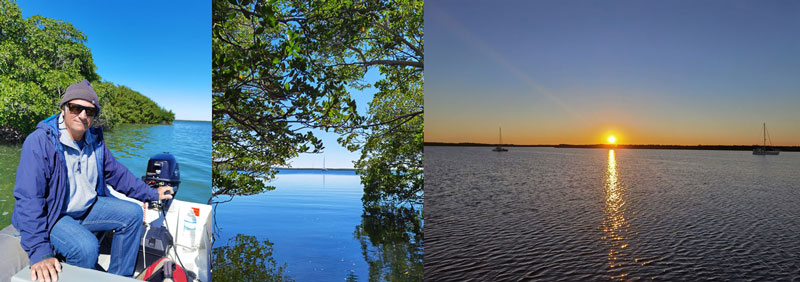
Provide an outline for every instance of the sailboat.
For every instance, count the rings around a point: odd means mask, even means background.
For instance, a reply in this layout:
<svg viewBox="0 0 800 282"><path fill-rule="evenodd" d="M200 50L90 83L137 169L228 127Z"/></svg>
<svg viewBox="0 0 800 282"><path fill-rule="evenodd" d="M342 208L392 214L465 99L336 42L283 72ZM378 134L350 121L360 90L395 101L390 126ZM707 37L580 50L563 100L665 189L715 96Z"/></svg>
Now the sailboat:
<svg viewBox="0 0 800 282"><path fill-rule="evenodd" d="M766 132L766 127L764 122L763 129L764 142L762 147L758 147L754 148L753 153L753 155L778 155L779 151L773 149L766 146L768 136ZM770 143L771 145L771 141L770 139Z"/></svg>
<svg viewBox="0 0 800 282"><path fill-rule="evenodd" d="M499 142L497 146L493 149L493 151L498 152L505 152L509 150L502 147L501 148L502 140L502 131L500 127L499 130Z"/></svg>

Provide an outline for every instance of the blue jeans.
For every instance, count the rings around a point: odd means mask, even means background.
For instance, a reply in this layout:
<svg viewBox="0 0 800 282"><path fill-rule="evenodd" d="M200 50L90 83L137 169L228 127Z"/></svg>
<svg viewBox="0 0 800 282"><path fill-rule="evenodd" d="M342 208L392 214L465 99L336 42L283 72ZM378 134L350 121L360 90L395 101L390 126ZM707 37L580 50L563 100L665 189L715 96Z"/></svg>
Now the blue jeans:
<svg viewBox="0 0 800 282"><path fill-rule="evenodd" d="M50 240L57 254L63 256L68 264L86 268L94 268L97 263L99 248L99 243L96 237L92 232L114 230L114 234L110 254L110 264L107 272L124 276L131 277L133 274L143 229L143 212L141 207L131 202L125 201L110 197L98 196L96 201L83 216L77 219L67 215L62 216L53 227L50 234Z"/></svg>

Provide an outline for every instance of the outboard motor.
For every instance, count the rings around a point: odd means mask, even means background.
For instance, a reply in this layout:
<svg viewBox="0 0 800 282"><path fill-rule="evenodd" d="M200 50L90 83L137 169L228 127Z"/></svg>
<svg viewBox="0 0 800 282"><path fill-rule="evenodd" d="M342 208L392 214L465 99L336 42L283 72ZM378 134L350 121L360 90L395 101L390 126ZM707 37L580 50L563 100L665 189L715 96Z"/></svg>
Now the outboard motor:
<svg viewBox="0 0 800 282"><path fill-rule="evenodd" d="M144 248L140 252L137 262L136 270L139 271L146 267L151 263L167 255L168 249L174 245L174 240L168 229L164 224L164 216L168 210L171 203L172 199L168 200L149 202L148 209L156 211L160 219L156 219L152 217L148 217L148 227L142 235L143 237L142 244ZM173 198L177 193L180 182L180 172L179 165L173 156L166 152L154 156L149 159L147 166L146 175L142 176L142 179L146 184L155 189L161 186L171 186L173 189Z"/></svg>
<svg viewBox="0 0 800 282"><path fill-rule="evenodd" d="M171 186L173 189L173 199L177 193L180 182L180 172L179 165L173 156L167 152L151 156L147 166L146 175L142 177L143 182L156 189L161 186ZM172 199L161 202L151 203L151 207L159 208L167 212Z"/></svg>

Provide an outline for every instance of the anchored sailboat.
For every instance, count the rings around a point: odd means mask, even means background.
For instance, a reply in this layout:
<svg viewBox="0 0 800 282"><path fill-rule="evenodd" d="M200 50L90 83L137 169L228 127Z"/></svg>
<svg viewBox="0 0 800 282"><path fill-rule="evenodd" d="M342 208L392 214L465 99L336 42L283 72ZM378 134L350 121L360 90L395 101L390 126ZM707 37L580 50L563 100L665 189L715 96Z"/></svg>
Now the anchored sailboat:
<svg viewBox="0 0 800 282"><path fill-rule="evenodd" d="M502 131L500 127L499 130L499 142L495 148L494 147L493 151L498 152L505 152L509 150L502 147L501 148L502 140Z"/></svg>
<svg viewBox="0 0 800 282"><path fill-rule="evenodd" d="M755 155L778 155L779 151L775 150L772 148L768 148L766 145L768 139L768 135L767 135L765 123L764 122L763 129L764 142L762 147L758 147L754 148L753 153ZM772 145L771 140L770 141L770 145Z"/></svg>

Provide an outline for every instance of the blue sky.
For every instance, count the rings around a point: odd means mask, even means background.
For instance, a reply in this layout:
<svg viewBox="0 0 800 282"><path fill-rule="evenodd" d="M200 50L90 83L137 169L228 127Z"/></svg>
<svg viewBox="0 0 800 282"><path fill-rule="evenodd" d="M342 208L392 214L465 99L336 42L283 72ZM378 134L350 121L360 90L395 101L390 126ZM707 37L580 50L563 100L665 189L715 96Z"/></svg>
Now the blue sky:
<svg viewBox="0 0 800 282"><path fill-rule="evenodd" d="M425 6L426 52L426 141L497 143L497 127L503 126L503 142L523 144L601 144L609 134L617 135L618 142L629 144L753 144L761 142L761 126L765 122L775 145L800 145L800 5L799 1L743 1L739 0L673 1L633 0L587 1L566 0L538 1L428 1Z"/></svg>
<svg viewBox="0 0 800 282"><path fill-rule="evenodd" d="M174 112L177 119L211 121L211 1L59 1L26 0L18 2L25 19L35 14L68 22L85 33L88 38L86 45L90 48L97 72L103 80L127 86L150 98L161 106Z"/></svg>
<svg viewBox="0 0 800 282"><path fill-rule="evenodd" d="M18 2L25 18L36 14L69 22L88 36L86 44L91 50L98 73L104 80L127 86L149 97L162 106L175 112L178 119L199 120L211 120L211 2L185 1L155 1L95 2L83 1L66 3L56 1L28 0ZM323 140L325 147L324 154L303 154L289 161L293 167L322 168L324 159L328 168L353 168L353 162L359 158L359 152L351 153L336 142L337 134L315 130L313 134ZM360 114L365 114L375 89L369 88L362 91L353 91ZM366 80L372 82L379 80L378 71L370 71Z"/></svg>

